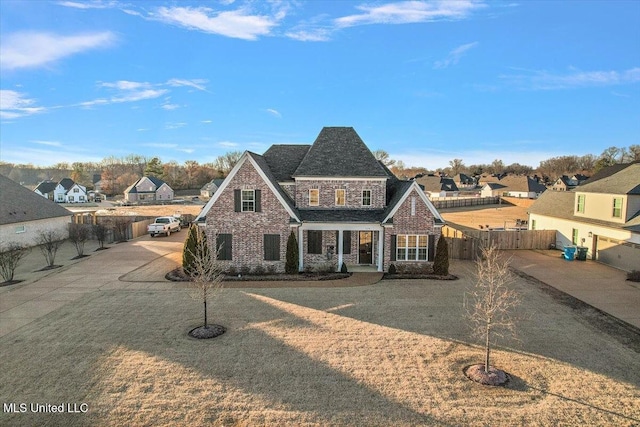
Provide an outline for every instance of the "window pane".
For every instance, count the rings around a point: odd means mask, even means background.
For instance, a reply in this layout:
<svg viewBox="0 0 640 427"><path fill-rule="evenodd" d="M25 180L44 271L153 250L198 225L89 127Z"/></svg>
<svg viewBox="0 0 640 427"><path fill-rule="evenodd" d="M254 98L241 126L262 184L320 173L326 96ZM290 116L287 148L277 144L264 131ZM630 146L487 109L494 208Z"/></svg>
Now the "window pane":
<svg viewBox="0 0 640 427"><path fill-rule="evenodd" d="M345 204L345 190L343 189L337 189L335 195L335 204L339 206L344 206Z"/></svg>
<svg viewBox="0 0 640 427"><path fill-rule="evenodd" d="M417 236L413 235L409 235L408 238L408 244L407 246L411 248L416 248L417 240Z"/></svg>
<svg viewBox="0 0 640 427"><path fill-rule="evenodd" d="M255 195L254 190L242 190L242 211L245 212L250 211L254 211L255 209Z"/></svg>
<svg viewBox="0 0 640 427"><path fill-rule="evenodd" d="M397 260L406 260L407 252L406 248L398 248L397 251Z"/></svg>
<svg viewBox="0 0 640 427"><path fill-rule="evenodd" d="M425 248L420 248L418 251L418 260L426 261L427 259L427 249Z"/></svg>
<svg viewBox="0 0 640 427"><path fill-rule="evenodd" d="M417 254L417 250L414 248L409 248L408 251L408 259L411 260L415 260L417 259L416 254Z"/></svg>
<svg viewBox="0 0 640 427"><path fill-rule="evenodd" d="M406 247L406 235L397 235L397 248Z"/></svg>
<svg viewBox="0 0 640 427"><path fill-rule="evenodd" d="M427 246L428 239L426 235L420 235L419 238L419 247L423 247L426 248Z"/></svg>
<svg viewBox="0 0 640 427"><path fill-rule="evenodd" d="M362 205L365 206L370 206L371 204L371 191L369 190L363 190L362 199Z"/></svg>
<svg viewBox="0 0 640 427"><path fill-rule="evenodd" d="M319 205L319 190L317 189L313 189L309 190L309 205L311 206L315 206Z"/></svg>

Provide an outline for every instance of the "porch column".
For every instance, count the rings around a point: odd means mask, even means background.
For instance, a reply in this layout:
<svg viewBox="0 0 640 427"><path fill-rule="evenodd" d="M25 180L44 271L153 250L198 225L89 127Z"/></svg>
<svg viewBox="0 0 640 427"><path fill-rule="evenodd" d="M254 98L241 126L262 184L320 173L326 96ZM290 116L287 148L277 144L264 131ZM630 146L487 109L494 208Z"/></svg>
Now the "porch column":
<svg viewBox="0 0 640 427"><path fill-rule="evenodd" d="M384 249L384 229L383 229L379 231L378 232L378 270L379 272L383 272Z"/></svg>
<svg viewBox="0 0 640 427"><path fill-rule="evenodd" d="M299 272L300 272L304 271L304 267L303 260L304 256L303 247L304 247L303 242L304 233L302 228L301 225L298 229L299 233L298 239L299 261Z"/></svg>
<svg viewBox="0 0 640 427"><path fill-rule="evenodd" d="M339 228L338 233L338 240L337 244L338 248L338 260L337 271L340 271L343 261L343 230Z"/></svg>

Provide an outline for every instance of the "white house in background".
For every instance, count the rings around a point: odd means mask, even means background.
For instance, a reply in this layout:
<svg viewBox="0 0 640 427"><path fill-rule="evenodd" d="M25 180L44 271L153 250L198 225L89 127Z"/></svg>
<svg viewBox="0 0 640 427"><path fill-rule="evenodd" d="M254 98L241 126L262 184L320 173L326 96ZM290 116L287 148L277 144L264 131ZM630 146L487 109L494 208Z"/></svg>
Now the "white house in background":
<svg viewBox="0 0 640 427"><path fill-rule="evenodd" d="M34 246L36 238L41 231L55 231L65 238L68 238L68 228L73 214L63 207L5 177L0 174L0 242L6 244L15 243L27 246Z"/></svg>
<svg viewBox="0 0 640 427"><path fill-rule="evenodd" d="M60 203L83 203L88 202L88 195L85 187L75 182L69 178L65 178L58 182L48 180L42 182L35 188L34 192L52 201Z"/></svg>
<svg viewBox="0 0 640 427"><path fill-rule="evenodd" d="M124 192L124 200L131 202L167 201L174 200L174 191L167 183L160 179L152 176L147 177L143 177L127 188Z"/></svg>
<svg viewBox="0 0 640 427"><path fill-rule="evenodd" d="M615 165L602 170L572 192L558 191L547 191L529 208L529 229L557 229L557 244L584 246L588 248L587 257L627 271L640 270L640 161L629 164Z"/></svg>
<svg viewBox="0 0 640 427"><path fill-rule="evenodd" d="M430 198L451 197L455 197L459 195L459 190L456 184L452 178L432 175L426 175L415 179L416 182L422 187L424 191Z"/></svg>
<svg viewBox="0 0 640 427"><path fill-rule="evenodd" d="M211 198L213 195L222 184L224 180L219 178L218 179L214 179L208 183L203 186L200 191L200 193L201 197L206 198Z"/></svg>
<svg viewBox="0 0 640 427"><path fill-rule="evenodd" d="M538 198L547 188L535 179L528 176L520 175L510 175L502 178L498 181L485 183L481 191L481 197L492 197L499 196L523 198L534 199Z"/></svg>

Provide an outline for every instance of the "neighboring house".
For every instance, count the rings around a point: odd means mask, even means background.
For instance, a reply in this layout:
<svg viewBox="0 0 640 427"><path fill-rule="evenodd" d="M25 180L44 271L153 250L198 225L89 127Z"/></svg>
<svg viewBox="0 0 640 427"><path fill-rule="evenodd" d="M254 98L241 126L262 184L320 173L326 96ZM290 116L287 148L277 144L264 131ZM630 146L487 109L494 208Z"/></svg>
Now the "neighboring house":
<svg viewBox="0 0 640 427"><path fill-rule="evenodd" d="M535 199L546 190L545 186L539 183L536 179L522 175L508 175L496 182L485 183L481 190L481 197L490 197L499 196L523 198Z"/></svg>
<svg viewBox="0 0 640 427"><path fill-rule="evenodd" d="M381 163L377 160L352 127L325 127L312 145L273 145L262 155L246 151L196 219L206 218L206 229L211 241L215 240L219 259L225 264L225 268L260 267L284 271L287 241L292 230L297 239L300 272L307 268L323 267L339 269L343 262L349 267L356 265L370 266L377 271L386 271L391 263L428 263L434 259L435 244L445 223L416 181L400 181Z"/></svg>
<svg viewBox="0 0 640 427"><path fill-rule="evenodd" d="M459 173L453 177L453 180L456 186L461 189L471 189L475 188L476 184L476 180L474 178L462 173Z"/></svg>
<svg viewBox="0 0 640 427"><path fill-rule="evenodd" d="M85 187L75 182L69 178L65 178L58 182L49 180L39 183L34 192L50 200L60 203L83 203L88 202L88 195Z"/></svg>
<svg viewBox="0 0 640 427"><path fill-rule="evenodd" d="M28 246L35 246L35 240L41 231L55 231L65 238L68 237L68 227L72 217L72 213L63 207L50 200L39 195L4 176L0 175L0 241L3 245L13 243Z"/></svg>
<svg viewBox="0 0 640 427"><path fill-rule="evenodd" d="M206 198L210 198L220 186L224 180L225 179L221 179L217 178L219 179L214 179L208 183L203 186L200 191L200 193L201 197Z"/></svg>
<svg viewBox="0 0 640 427"><path fill-rule="evenodd" d="M172 201L175 193L167 183L160 179L152 176L142 177L124 191L124 199L129 202Z"/></svg>
<svg viewBox="0 0 640 427"><path fill-rule="evenodd" d="M430 198L449 197L453 197L458 196L459 190L453 179L447 177L443 177L431 175L427 175L414 179L418 184L423 187L424 191Z"/></svg>
<svg viewBox="0 0 640 427"><path fill-rule="evenodd" d="M529 228L534 229L557 229L557 244L586 246L588 250L588 257L627 271L640 270L640 162L628 164L617 165L604 169L571 192L546 192L529 208Z"/></svg>
<svg viewBox="0 0 640 427"><path fill-rule="evenodd" d="M572 179L565 175L563 175L555 181L551 188L554 191L569 191L573 189L577 184L578 183L572 180Z"/></svg>

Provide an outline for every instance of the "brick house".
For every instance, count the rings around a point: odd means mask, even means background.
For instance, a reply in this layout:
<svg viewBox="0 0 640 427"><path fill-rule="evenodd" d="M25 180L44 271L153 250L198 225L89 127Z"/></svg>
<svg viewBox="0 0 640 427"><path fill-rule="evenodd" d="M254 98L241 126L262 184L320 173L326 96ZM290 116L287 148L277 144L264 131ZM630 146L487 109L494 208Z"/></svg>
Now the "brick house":
<svg viewBox="0 0 640 427"><path fill-rule="evenodd" d="M378 162L352 127L324 127L312 145L273 145L262 155L246 151L195 220L205 220L207 234L216 240L219 260L235 268L260 266L284 271L287 240L292 230L296 236L299 250L299 270L321 266L339 269L343 262L348 266L370 266L372 270L386 271L391 263L428 263L433 261L436 241L445 222L416 182L398 180L382 163Z"/></svg>
<svg viewBox="0 0 640 427"><path fill-rule="evenodd" d="M124 191L124 200L132 202L172 201L174 196L174 191L165 181L153 176L146 176L139 179Z"/></svg>

